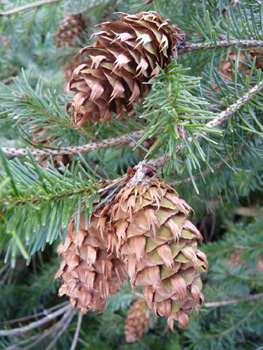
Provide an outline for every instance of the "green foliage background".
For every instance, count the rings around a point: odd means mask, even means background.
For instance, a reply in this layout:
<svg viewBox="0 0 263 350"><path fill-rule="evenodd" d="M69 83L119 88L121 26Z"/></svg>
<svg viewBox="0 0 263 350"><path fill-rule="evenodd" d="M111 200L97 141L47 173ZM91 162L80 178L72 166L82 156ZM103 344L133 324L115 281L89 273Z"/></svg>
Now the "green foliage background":
<svg viewBox="0 0 263 350"><path fill-rule="evenodd" d="M111 297L103 314L89 312L83 319L76 349L165 349L169 350L190 349L201 350L216 349L261 349L263 345L263 269L261 263L263 256L262 182L263 178L262 107L262 93L258 92L255 97L219 128L207 130L205 123L214 118L263 79L259 64L263 52L253 59L249 50L245 51L247 70L238 69L242 48L207 49L179 55L177 64L173 63L155 79L152 90L142 105L136 107L137 118L102 123L89 130L89 124L79 129L72 128L64 106L73 97L64 93L63 65L72 60L79 49L92 43L91 35L98 30L96 24L107 20L117 20L116 12L134 13L155 10L185 32L192 43L217 42L224 37L230 40L263 40L263 6L261 1L197 0L154 0L148 4L141 1L108 0L65 0L36 7L8 16L0 16L0 79L0 147L42 147L41 142L48 139L51 148L89 143L99 136L99 140L117 136L137 130L144 130L144 135L137 145L137 152L129 146L116 146L73 156L70 166L61 165L58 171L53 157L49 159L49 168L45 170L34 156L9 158L1 151L0 166L0 286L0 312L1 330L27 325L51 311L46 311L68 300L57 296L58 283L52 280L59 265L56 250L58 244L65 236L67 226L74 211L79 213L84 200L87 219L98 196L99 185L95 182L102 178L109 180L124 175L128 168L137 165L143 158L154 159L169 151L172 160L161 170L161 176L175 185L180 197L185 199L195 211L194 221L204 236L203 251L208 255L209 269L203 291L208 305L201 308L199 316L191 319L188 330L177 329L175 335L167 329L166 321L152 315L149 331L138 342L126 344L124 334L124 324L130 304L139 296L126 284L119 294ZM33 341L61 318L19 336L1 337L0 347L4 349L71 349L78 318L76 313L58 340L54 332L32 347ZM89 27L76 39L77 47L56 48L56 33L66 14L85 14L89 19ZM5 0L0 3L0 13L34 1L17 1ZM231 63L232 79L227 79L219 69L223 59ZM206 132L206 137L191 145L187 140L196 132ZM151 136L157 139L151 149L144 149L143 141ZM186 131L186 141L179 137L177 125L183 125ZM13 323L9 320L37 314L41 315ZM184 148L183 157L178 156L175 150L183 142ZM240 215L239 207L251 209L249 216ZM230 58L231 50L236 50L236 62ZM225 305L226 300L234 303Z"/></svg>

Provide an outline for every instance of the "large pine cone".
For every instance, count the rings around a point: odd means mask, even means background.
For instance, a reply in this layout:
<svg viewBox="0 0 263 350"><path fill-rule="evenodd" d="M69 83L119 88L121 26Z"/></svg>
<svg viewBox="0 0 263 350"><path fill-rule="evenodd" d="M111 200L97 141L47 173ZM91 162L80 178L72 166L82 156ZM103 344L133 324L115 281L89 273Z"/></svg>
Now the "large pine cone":
<svg viewBox="0 0 263 350"><path fill-rule="evenodd" d="M131 286L143 286L143 294L149 308L154 310L157 316L168 316L168 325L173 330L173 320L177 320L180 327L185 328L189 322L189 317L194 308L197 312L204 301L201 291L202 285L200 273L207 270L207 262L205 254L197 249L197 241L202 241L202 236L195 226L189 220L191 208L185 201L179 198L177 192L166 183L161 182L160 179L153 179L138 186L128 186L117 194L115 203L112 209L111 220L113 229L116 233L116 244L114 248L126 264Z"/></svg>
<svg viewBox="0 0 263 350"><path fill-rule="evenodd" d="M67 105L67 110L72 107L73 111L72 119L73 125L84 125L89 118L93 122L110 120L113 116L120 119L124 110L128 112L132 110L132 103L139 98L143 98L149 93L150 85L145 83L160 72L156 64L157 62L163 69L172 59L177 57L177 47L184 43L186 36L176 27L170 27L170 20L165 20L155 12L144 12L134 15L122 14L120 21L103 23L100 33L95 34L98 38L95 46L89 46L81 50L79 54L86 53L90 56L87 62L76 68L69 83L70 90L76 92L73 101Z"/></svg>
<svg viewBox="0 0 263 350"><path fill-rule="evenodd" d="M147 177L148 167L145 171L140 172L136 171L133 175L129 174L123 184L122 188L106 206L98 209L91 215L88 230L84 230L84 216L81 217L81 229L77 234L73 222L70 226L64 246L60 245L58 250L64 257L56 277L62 276L63 284L59 291L60 295L65 294L70 296L73 307L78 307L84 314L88 309L97 310L102 310L109 295L119 291L119 283L126 279L126 271L129 277L132 287L143 286L143 294L149 308L154 310L157 316L168 317L168 325L173 331L173 320L177 320L180 327L185 328L189 322L189 317L194 309L198 312L204 300L201 290L202 286L200 273L207 271L207 262L205 254L197 249L197 240L202 241L202 236L195 226L189 220L191 208L185 201L179 198L175 190L155 176Z"/></svg>
<svg viewBox="0 0 263 350"><path fill-rule="evenodd" d="M149 327L150 317L150 313L146 302L144 299L140 298L133 303L128 312L128 315L125 321L125 337L127 342L133 342L142 337L143 331L148 329Z"/></svg>

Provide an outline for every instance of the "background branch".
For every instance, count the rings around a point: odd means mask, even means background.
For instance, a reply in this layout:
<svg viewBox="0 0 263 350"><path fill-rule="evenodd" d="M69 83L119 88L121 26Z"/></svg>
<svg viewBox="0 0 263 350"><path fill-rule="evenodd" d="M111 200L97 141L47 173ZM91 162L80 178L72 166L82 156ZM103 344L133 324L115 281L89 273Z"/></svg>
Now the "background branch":
<svg viewBox="0 0 263 350"><path fill-rule="evenodd" d="M263 293L259 293L259 294L252 295L248 297L234 299L232 300L222 301L212 302L208 302L204 303L204 306L208 307L206 308L214 307L225 306L235 304L241 302L249 301L259 299L263 299Z"/></svg>
<svg viewBox="0 0 263 350"><path fill-rule="evenodd" d="M74 336L73 343L72 341L71 349L69 350L75 350L77 343L79 334L81 327L83 316L79 311L78 317L78 321L76 329Z"/></svg>
<svg viewBox="0 0 263 350"><path fill-rule="evenodd" d="M186 42L183 48L179 48L178 50L178 54L183 54L183 53L206 49L214 49L227 48L232 46L244 48L261 47L263 47L263 40L239 40L235 39L230 41L226 40L218 41L217 43L209 42L195 44L190 42Z"/></svg>
<svg viewBox="0 0 263 350"><path fill-rule="evenodd" d="M50 314L42 319L38 321L32 323L26 326L18 328L15 328L11 330L0 330L0 336L6 336L17 335L28 332L29 331L33 329L41 326L51 321L52 320L68 311L71 307L70 305L66 305L52 314Z"/></svg>
<svg viewBox="0 0 263 350"><path fill-rule="evenodd" d="M0 17L3 16L8 16L25 10L29 8L41 7L39 6L52 3L56 3L62 1L60 0L42 0L44 1L39 1L25 5L21 6L5 12L0 13Z"/></svg>

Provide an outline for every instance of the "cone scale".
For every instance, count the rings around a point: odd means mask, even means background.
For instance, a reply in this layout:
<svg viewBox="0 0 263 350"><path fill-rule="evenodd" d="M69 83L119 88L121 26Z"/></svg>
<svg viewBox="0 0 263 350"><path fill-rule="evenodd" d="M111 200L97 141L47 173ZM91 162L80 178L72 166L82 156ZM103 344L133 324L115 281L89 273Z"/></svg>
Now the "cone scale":
<svg viewBox="0 0 263 350"><path fill-rule="evenodd" d="M120 191L112 197L111 202L101 207L91 214L88 229L84 228L84 214L81 214L80 231L76 233L74 219L69 227L65 244L60 244L57 252L63 256L60 268L55 278L62 277L62 285L59 291L59 295L65 294L69 296L73 308L79 308L82 313L98 310L102 311L110 294L118 293L120 286L128 277L132 287L142 286L143 295L148 307L159 317L167 317L168 326L173 330L173 324L175 319L181 328L186 328L189 322L189 317L194 309L198 314L200 306L204 303L200 273L207 271L207 260L205 254L197 248L197 243L202 241L202 235L189 219L192 211L191 207L185 202L169 184L164 182L146 167L142 166L131 171L123 181Z"/></svg>

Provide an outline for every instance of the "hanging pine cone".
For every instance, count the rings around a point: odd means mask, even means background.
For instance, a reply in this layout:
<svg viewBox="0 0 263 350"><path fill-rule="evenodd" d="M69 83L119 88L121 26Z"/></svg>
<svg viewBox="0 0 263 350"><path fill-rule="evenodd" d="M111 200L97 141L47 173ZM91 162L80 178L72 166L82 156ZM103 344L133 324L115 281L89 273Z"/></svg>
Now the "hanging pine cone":
<svg viewBox="0 0 263 350"><path fill-rule="evenodd" d="M143 12L135 15L122 14L120 22L109 22L102 24L100 33L95 34L98 38L95 45L86 47L80 51L80 54L87 53L90 57L86 63L79 66L74 72L69 84L70 90L76 92L74 99L67 106L68 111L72 106L72 124L77 125L84 125L89 118L92 122L107 121L113 117L120 118L124 111L132 111L132 104L139 98L143 98L149 93L150 85L145 83L159 73L159 68L155 65L158 63L163 69L172 59L177 57L177 47L184 43L186 36L176 27L170 26L170 21L164 19L155 12Z"/></svg>
<svg viewBox="0 0 263 350"><path fill-rule="evenodd" d="M65 16L61 24L56 35L56 45L59 49L60 48L64 45L65 46L69 46L73 47L77 45L76 44L75 37L79 37L80 36L82 32L86 30L88 24L87 19L82 15L73 15L72 14Z"/></svg>
<svg viewBox="0 0 263 350"><path fill-rule="evenodd" d="M157 316L168 317L168 325L173 331L173 320L177 320L180 327L186 328L189 322L189 316L194 309L198 311L204 300L203 294L201 292L202 284L199 272L206 271L207 267L207 262L205 254L197 249L197 241L202 241L202 236L195 226L188 220L192 209L185 201L179 198L176 191L156 177L150 179L146 177L141 184L133 184L133 178L115 197L116 202L112 208L111 219L112 226L117 236L116 254L120 254L126 265L132 287L143 286L143 294L149 308L153 308Z"/></svg>
<svg viewBox="0 0 263 350"><path fill-rule="evenodd" d="M186 328L189 322L189 317L194 309L198 312L204 300L201 290L202 286L200 273L206 271L207 267L206 255L197 249L197 241L202 241L202 236L195 226L189 220L191 208L185 201L179 198L177 192L166 183L162 182L148 166L142 165L136 169L129 171L127 177L117 184L122 188L105 207L99 208L91 215L88 230L84 230L84 216L81 217L81 230L76 234L74 223L71 224L66 238L65 246L60 245L58 252L63 254L63 260L56 277L62 276L63 283L59 293L69 295L73 308L78 307L83 314L89 309L94 310L102 310L109 295L118 292L119 283L126 279L126 270L132 287L143 286L143 294L149 308L154 310L157 316L168 317L168 325L173 331L173 320L177 320L180 327Z"/></svg>
<svg viewBox="0 0 263 350"><path fill-rule="evenodd" d="M133 303L128 312L128 315L125 321L125 336L126 340L128 343L136 341L136 340L141 338L144 330L148 330L149 326L150 318L150 313L146 302L144 299L140 298Z"/></svg>

